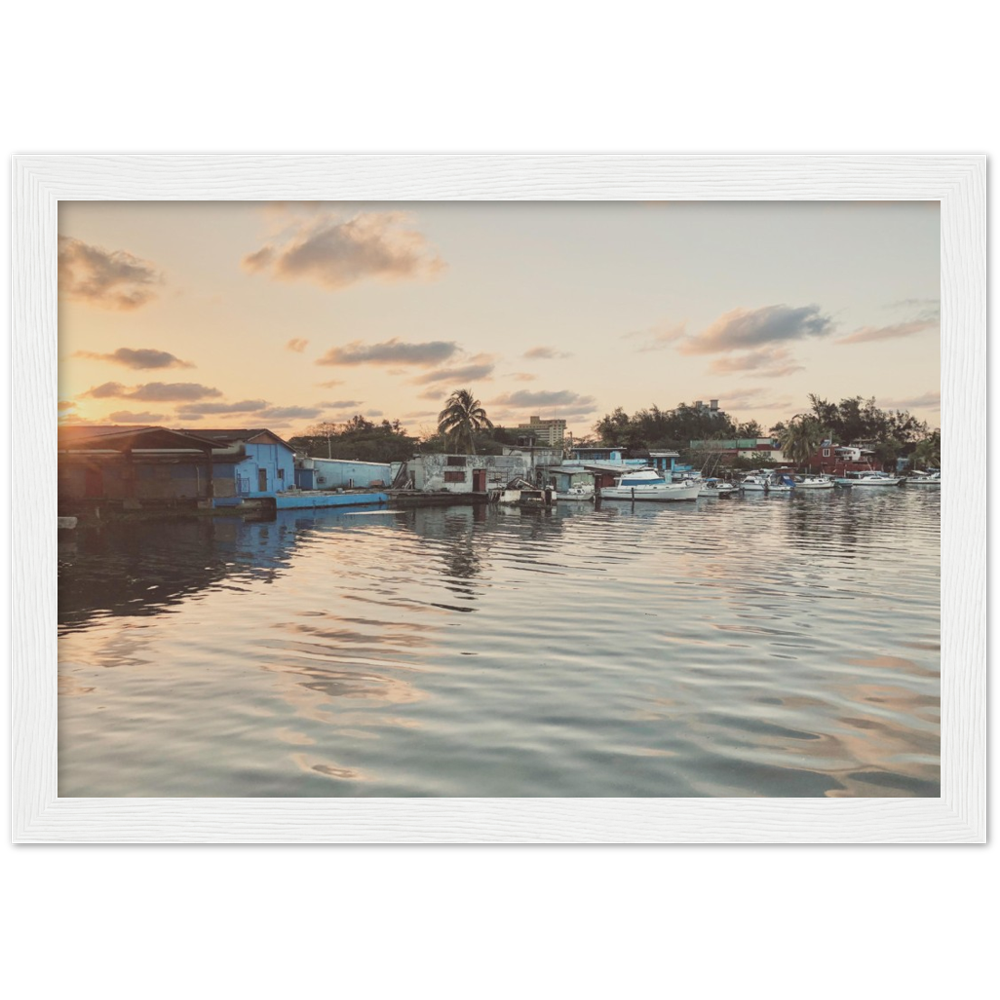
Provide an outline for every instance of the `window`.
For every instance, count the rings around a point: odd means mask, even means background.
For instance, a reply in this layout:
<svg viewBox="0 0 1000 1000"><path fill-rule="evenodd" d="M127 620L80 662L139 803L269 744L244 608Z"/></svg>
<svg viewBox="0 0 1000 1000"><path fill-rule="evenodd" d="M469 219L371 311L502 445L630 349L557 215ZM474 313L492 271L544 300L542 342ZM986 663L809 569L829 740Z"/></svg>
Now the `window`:
<svg viewBox="0 0 1000 1000"><path fill-rule="evenodd" d="M285 472L284 468L278 468L277 473L277 478L283 481L285 477Z"/></svg>
<svg viewBox="0 0 1000 1000"><path fill-rule="evenodd" d="M464 483L466 480L466 475L464 470L445 470L444 475L444 481L454 483Z"/></svg>
<svg viewBox="0 0 1000 1000"><path fill-rule="evenodd" d="M465 456L448 456L446 463L449 466L460 466L464 467L466 464L466 460Z"/></svg>
<svg viewBox="0 0 1000 1000"><path fill-rule="evenodd" d="M822 452L823 457L830 457L831 450L828 448L824 448Z"/></svg>

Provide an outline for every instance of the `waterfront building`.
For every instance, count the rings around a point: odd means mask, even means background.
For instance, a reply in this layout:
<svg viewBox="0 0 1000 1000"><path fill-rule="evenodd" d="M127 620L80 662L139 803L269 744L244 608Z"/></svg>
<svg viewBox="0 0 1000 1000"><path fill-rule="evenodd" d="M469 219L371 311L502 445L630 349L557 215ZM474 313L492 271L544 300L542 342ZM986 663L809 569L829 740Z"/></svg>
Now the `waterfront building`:
<svg viewBox="0 0 1000 1000"><path fill-rule="evenodd" d="M349 460L316 458L303 456L295 458L295 485L301 490L325 490L387 487L392 483L401 463L381 463Z"/></svg>
<svg viewBox="0 0 1000 1000"><path fill-rule="evenodd" d="M531 474L530 458L521 451L512 451L503 455L481 455L429 453L416 456L407 462L407 475L414 489L428 491L444 491L456 493L479 493L502 488L515 477L529 478Z"/></svg>
<svg viewBox="0 0 1000 1000"><path fill-rule="evenodd" d="M780 464L786 462L778 440L772 437L754 437L756 438L690 440L689 445L691 452L702 452L720 456L723 460L736 458L751 459L766 464Z"/></svg>
<svg viewBox="0 0 1000 1000"><path fill-rule="evenodd" d="M237 502L245 498L262 498L293 488L295 484L294 448L268 429L215 429L190 432L215 443L214 458L218 465L218 479L225 482L225 492L215 491L215 497L228 503Z"/></svg>

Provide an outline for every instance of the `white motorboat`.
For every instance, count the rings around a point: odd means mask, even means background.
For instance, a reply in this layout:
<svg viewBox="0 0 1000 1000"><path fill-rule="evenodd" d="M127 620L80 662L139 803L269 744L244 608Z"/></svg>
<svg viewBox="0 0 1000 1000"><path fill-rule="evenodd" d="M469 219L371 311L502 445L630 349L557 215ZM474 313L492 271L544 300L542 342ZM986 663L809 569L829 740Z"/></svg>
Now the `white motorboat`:
<svg viewBox="0 0 1000 1000"><path fill-rule="evenodd" d="M657 470L647 467L628 471L619 477L614 486L601 488L600 495L602 500L653 501L660 502L696 500L701 488L699 484L688 480L678 483L667 482Z"/></svg>
<svg viewBox="0 0 1000 1000"><path fill-rule="evenodd" d="M797 480L795 484L796 490L832 490L835 484L832 478L821 476L806 476Z"/></svg>
<svg viewBox="0 0 1000 1000"><path fill-rule="evenodd" d="M739 485L740 490L750 492L783 493L790 493L795 487L794 481L787 476L781 476L769 473L756 473L746 476Z"/></svg>
<svg viewBox="0 0 1000 1000"><path fill-rule="evenodd" d="M866 471L846 472L843 476L835 478L835 483L840 486L852 487L893 487L898 486L904 481L904 477L894 477L882 472L874 470Z"/></svg>
<svg viewBox="0 0 1000 1000"><path fill-rule="evenodd" d="M698 481L699 489L698 497L721 498L730 496L738 490L734 485L715 478L711 478Z"/></svg>
<svg viewBox="0 0 1000 1000"><path fill-rule="evenodd" d="M906 486L935 486L939 487L941 483L941 475L939 471L929 473L915 470L914 474L906 479Z"/></svg>

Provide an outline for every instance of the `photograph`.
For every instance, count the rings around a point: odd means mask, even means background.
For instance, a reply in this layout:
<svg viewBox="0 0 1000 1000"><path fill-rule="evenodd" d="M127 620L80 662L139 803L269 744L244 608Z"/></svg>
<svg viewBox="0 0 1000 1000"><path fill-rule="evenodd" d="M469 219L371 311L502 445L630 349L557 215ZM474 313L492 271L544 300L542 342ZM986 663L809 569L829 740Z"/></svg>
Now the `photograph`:
<svg viewBox="0 0 1000 1000"><path fill-rule="evenodd" d="M58 202L58 459L58 799L231 799L936 799L942 795L941 504L961 473L942 453L942 213L940 200L94 200Z"/></svg>

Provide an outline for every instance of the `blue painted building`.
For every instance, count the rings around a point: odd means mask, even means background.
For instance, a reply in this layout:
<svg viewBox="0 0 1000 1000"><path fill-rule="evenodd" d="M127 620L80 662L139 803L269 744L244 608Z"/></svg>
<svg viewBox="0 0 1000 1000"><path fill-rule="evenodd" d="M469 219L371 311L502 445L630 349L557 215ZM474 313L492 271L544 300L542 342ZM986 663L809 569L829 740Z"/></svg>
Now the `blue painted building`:
<svg viewBox="0 0 1000 1000"><path fill-rule="evenodd" d="M385 488L391 484L393 477L392 463L382 463L348 460L306 457L297 459L295 465L295 485L304 490L360 489L365 488Z"/></svg>
<svg viewBox="0 0 1000 1000"><path fill-rule="evenodd" d="M215 489L216 505L234 504L245 498L265 497L295 487L294 448L267 429L199 430L195 432L202 438L215 442L216 446L213 452L215 467L215 477L219 482L232 483L232 492Z"/></svg>
<svg viewBox="0 0 1000 1000"><path fill-rule="evenodd" d="M662 451L649 451L649 465L661 473L668 482L672 473L676 470L680 472L682 467L677 466L677 461L680 456L679 452L666 450ZM686 471L689 466L683 467Z"/></svg>
<svg viewBox="0 0 1000 1000"><path fill-rule="evenodd" d="M599 462L617 464L622 464L624 449L620 446L586 446L582 447L573 447L572 456L578 463L591 462Z"/></svg>

